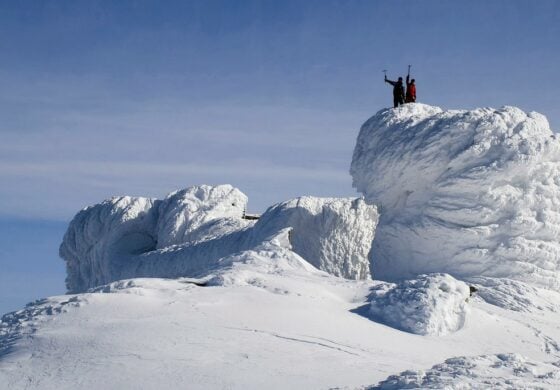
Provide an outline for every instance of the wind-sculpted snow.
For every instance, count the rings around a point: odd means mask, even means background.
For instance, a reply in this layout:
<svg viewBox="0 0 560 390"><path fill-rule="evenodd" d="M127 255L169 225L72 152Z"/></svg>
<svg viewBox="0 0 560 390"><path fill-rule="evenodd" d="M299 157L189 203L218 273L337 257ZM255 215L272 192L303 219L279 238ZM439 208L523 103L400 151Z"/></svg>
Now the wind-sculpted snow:
<svg viewBox="0 0 560 390"><path fill-rule="evenodd" d="M316 267L337 276L353 279L366 279L370 277L369 260L369 254L374 236L378 218L376 207L367 205L363 199L301 197L278 204L272 207L262 216L253 229L254 234L253 241L257 243L276 233L283 228L292 227L291 242L294 251Z"/></svg>
<svg viewBox="0 0 560 390"><path fill-rule="evenodd" d="M560 297L557 291L541 288L519 281L503 278L474 277L467 280L469 284L475 286L477 290L475 295L488 303L504 309L521 312L560 312Z"/></svg>
<svg viewBox="0 0 560 390"><path fill-rule="evenodd" d="M443 111L438 108L420 104L409 104L397 109L382 110L366 122L361 129L354 152L351 170L354 185L368 200L380 206L380 219L373 246L373 275L382 279L395 280L412 277L424 273L445 272L461 278L473 276L506 277L554 288L559 288L558 275L560 263L560 140L552 132L545 117L536 113L527 114L514 107L505 107L498 110L487 108L470 111Z"/></svg>
<svg viewBox="0 0 560 390"><path fill-rule="evenodd" d="M405 371L398 375L394 375L381 382L377 386L366 388L370 390L429 389L507 389L511 390L524 389L556 389L560 387L560 370L558 361L548 362L535 361L518 354L500 354L496 355L486 355L471 357L459 357L447 359L444 363L436 365L427 371Z"/></svg>
<svg viewBox="0 0 560 390"><path fill-rule="evenodd" d="M175 277L209 268L218 259L242 248L241 234L251 223L241 219L248 199L242 192L228 185L214 186L197 186L173 193L163 200L127 197L118 197L85 209L78 213L70 224L60 249L60 254L67 264L67 287L70 292L78 292L116 280L135 277Z"/></svg>
<svg viewBox="0 0 560 390"><path fill-rule="evenodd" d="M67 287L70 292L79 292L117 280L141 277L196 277L207 274L214 268L222 266L221 259L232 254L257 247L287 228L293 230L290 235L294 251L318 268L336 275L352 279L365 279L369 277L369 254L377 220L376 207L368 205L361 199L345 198L341 199L304 197L289 201L270 208L257 223L243 219L248 199L242 192L229 185L215 186L197 186L172 193L163 200L127 197L114 198L80 211L71 222L60 249L60 254L67 262Z"/></svg>
<svg viewBox="0 0 560 390"><path fill-rule="evenodd" d="M193 243L209 240L239 229L245 224L241 224L241 218L246 209L248 200L245 194L230 186L224 185L213 187L204 185L192 187L171 193L163 201L158 204L158 220L157 229L158 241L157 245L158 249L180 244ZM224 223L234 226L224 226Z"/></svg>
<svg viewBox="0 0 560 390"><path fill-rule="evenodd" d="M467 312L467 300L469 296L469 288L464 282L458 281L449 275L443 274L433 274L431 275L421 275L416 279L403 281L397 284L389 284L385 283L377 285L372 294L369 312L372 319L393 327L412 333L424 335L442 335L456 331L463 326Z"/></svg>
<svg viewBox="0 0 560 390"><path fill-rule="evenodd" d="M138 254L155 249L158 240L155 235L156 215L152 212L154 200L144 198L124 197L115 197L115 198L85 209L78 213L69 225L60 249L60 256L66 260L67 275L66 284L69 292L78 292L111 281L122 268L119 263L128 259L132 253Z"/></svg>

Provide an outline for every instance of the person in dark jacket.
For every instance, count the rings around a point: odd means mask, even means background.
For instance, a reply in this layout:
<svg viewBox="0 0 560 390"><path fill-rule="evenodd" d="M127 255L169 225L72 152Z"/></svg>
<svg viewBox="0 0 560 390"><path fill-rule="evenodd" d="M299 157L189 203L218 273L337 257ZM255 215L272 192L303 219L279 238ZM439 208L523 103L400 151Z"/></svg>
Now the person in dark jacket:
<svg viewBox="0 0 560 390"><path fill-rule="evenodd" d="M398 77L398 81L394 81L388 80L386 76L385 77L385 82L390 84L393 86L393 90L394 106L395 108L399 106L399 105L403 105L405 100L405 92L403 84L403 80L402 77Z"/></svg>
<svg viewBox="0 0 560 390"><path fill-rule="evenodd" d="M410 80L410 75L407 75L406 80L406 86L407 84L405 102L408 103L412 103L416 102L416 92L415 79Z"/></svg>

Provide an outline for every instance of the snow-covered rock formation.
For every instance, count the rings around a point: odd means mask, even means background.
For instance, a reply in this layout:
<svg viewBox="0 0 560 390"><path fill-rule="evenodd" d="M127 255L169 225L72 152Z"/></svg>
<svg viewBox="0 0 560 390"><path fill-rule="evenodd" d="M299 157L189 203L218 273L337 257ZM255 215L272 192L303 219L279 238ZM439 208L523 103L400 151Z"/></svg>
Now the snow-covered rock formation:
<svg viewBox="0 0 560 390"><path fill-rule="evenodd" d="M248 199L240 190L228 185L212 187L203 185L172 193L163 200L129 197L118 197L84 209L75 216L69 226L60 249L60 255L67 263L67 287L70 292L78 292L116 280L135 277L175 277L207 270L220 258L243 248L243 240L239 240L240 233L252 223L241 219Z"/></svg>
<svg viewBox="0 0 560 390"><path fill-rule="evenodd" d="M498 110L487 108L470 111L447 111L421 104L408 104L397 109L382 109L362 126L354 152L351 168L354 186L365 195L366 200L379 206L381 215L373 246L373 275L388 280L406 279L422 273L445 272L460 278L475 276L506 277L559 289L560 250L560 140L550 129L545 117L536 113L526 113L514 107L505 107Z"/></svg>
<svg viewBox="0 0 560 390"><path fill-rule="evenodd" d="M378 219L377 208L366 204L363 199L341 198L319 198L306 196L281 203L270 208L262 216L253 229L253 242L258 243L275 234L280 230L288 227L292 227L291 242L294 251L316 267L334 275L356 280L369 278L371 274L369 267L369 255Z"/></svg>
<svg viewBox="0 0 560 390"><path fill-rule="evenodd" d="M408 280L395 284L380 284L373 290L369 312L373 319L402 330L421 335L443 335L457 331L463 326L467 312L467 301L470 293L469 288L464 282L458 281L449 275L445 274L433 274L429 275L421 275L416 279Z"/></svg>
<svg viewBox="0 0 560 390"><path fill-rule="evenodd" d="M67 264L67 287L70 292L78 292L120 279L140 277L192 277L207 273L219 264L220 259L231 254L256 247L286 228L292 229L290 236L294 251L316 267L336 275L352 279L365 279L369 277L369 254L377 222L377 207L366 204L362 199L345 199L304 197L285 202L270 208L257 223L243 219L248 199L240 190L228 185L212 187L203 185L174 192L162 200L127 197L114 198L87 208L78 213L70 224L60 249L60 254Z"/></svg>
<svg viewBox="0 0 560 390"><path fill-rule="evenodd" d="M200 243L232 232L249 225L241 219L247 207L248 199L241 191L229 185L211 186L203 185L192 187L171 193L162 201L157 204L157 213L158 219L156 228L158 249L164 248L174 245Z"/></svg>

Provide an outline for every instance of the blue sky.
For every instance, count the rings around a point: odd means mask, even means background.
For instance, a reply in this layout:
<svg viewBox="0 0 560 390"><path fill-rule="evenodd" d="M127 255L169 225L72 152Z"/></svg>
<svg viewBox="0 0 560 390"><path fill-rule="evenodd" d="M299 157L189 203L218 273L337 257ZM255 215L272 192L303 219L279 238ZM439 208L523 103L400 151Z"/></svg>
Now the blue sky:
<svg viewBox="0 0 560 390"><path fill-rule="evenodd" d="M47 234L49 223L67 222L78 209L118 193L161 197L172 190L196 184L230 183L242 189L250 198L250 211L260 212L273 203L304 194L327 196L354 195L348 170L358 127L379 109L391 105L391 89L381 81L386 68L391 78L404 74L409 63L417 80L419 101L448 108L513 105L546 114L553 129L560 129L559 81L560 47L560 2L554 1L233 1L33 1L0 3L0 118L0 236L16 224L20 232L37 231L58 244L59 236ZM25 239L8 241L17 257L0 251L1 265L17 261L20 270L35 270L34 264L45 264L37 250L24 253ZM59 268L55 253L47 253L47 257Z"/></svg>

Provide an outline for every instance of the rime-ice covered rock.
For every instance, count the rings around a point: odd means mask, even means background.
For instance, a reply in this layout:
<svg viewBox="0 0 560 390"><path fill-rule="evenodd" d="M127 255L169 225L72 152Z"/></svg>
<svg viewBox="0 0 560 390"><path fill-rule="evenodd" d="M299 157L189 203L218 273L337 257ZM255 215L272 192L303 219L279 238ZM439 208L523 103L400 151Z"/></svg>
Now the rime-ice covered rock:
<svg viewBox="0 0 560 390"><path fill-rule="evenodd" d="M354 185L368 200L380 207L380 219L373 246L373 273L381 279L394 280L410 278L422 273L445 272L461 278L473 276L506 277L554 288L559 288L560 249L560 140L550 129L545 117L536 113L526 113L514 107L476 109L471 111L447 111L421 104L409 104L399 108L380 111L362 126L353 155L351 170Z"/></svg>
<svg viewBox="0 0 560 390"><path fill-rule="evenodd" d="M84 209L78 213L70 223L60 248L60 255L67 263L67 287L70 292L77 292L120 279L144 276L159 277L174 277L207 269L220 258L242 248L243 242L238 236L252 223L241 219L248 199L241 191L229 185L223 185L214 187L202 185L175 192L162 200L128 197L118 197Z"/></svg>
<svg viewBox="0 0 560 390"><path fill-rule="evenodd" d="M154 231L157 221L152 211L154 203L152 199L123 196L110 199L80 211L73 219L67 230L60 248L60 255L66 262L67 273L66 284L69 292L81 291L114 280L115 275L119 273L121 259L126 259L132 254L138 254L155 249L157 240L154 235Z"/></svg>
<svg viewBox="0 0 560 390"><path fill-rule="evenodd" d="M365 279L369 277L369 254L377 220L376 207L368 205L361 199L344 199L304 197L285 202L270 208L257 223L242 218L247 204L247 198L240 190L228 185L212 187L203 185L174 192L162 200L126 197L115 198L85 209L78 213L70 224L60 249L60 254L67 264L67 287L70 292L81 292L90 288L122 279L144 277L198 277L223 264L220 259L238 252L257 247L286 229L291 230L292 250L316 267L336 275L352 279Z"/></svg>
<svg viewBox="0 0 560 390"><path fill-rule="evenodd" d="M376 207L366 204L364 200L359 198L321 198L305 196L280 203L268 209L261 217L253 229L253 242L258 243L275 234L280 230L288 227L292 228L290 239L293 250L316 267L331 274L351 279L366 279L370 277L369 260L369 254L377 223L378 216Z"/></svg>
<svg viewBox="0 0 560 390"><path fill-rule="evenodd" d="M202 242L228 232L231 230L224 227L224 223L208 223L220 221L233 225L232 231L240 228L237 222L241 221L248 202L247 196L238 189L228 185L213 186L203 185L172 192L162 201L158 203L158 217L157 231L158 239L157 248L163 248L173 245Z"/></svg>
<svg viewBox="0 0 560 390"><path fill-rule="evenodd" d="M371 317L375 320L404 331L424 335L444 335L458 330L463 326L467 312L466 300L469 296L469 287L463 282L457 280L446 274L432 274L430 275L421 275L415 279L402 281L397 284L389 283L381 283L373 289L369 311Z"/></svg>

